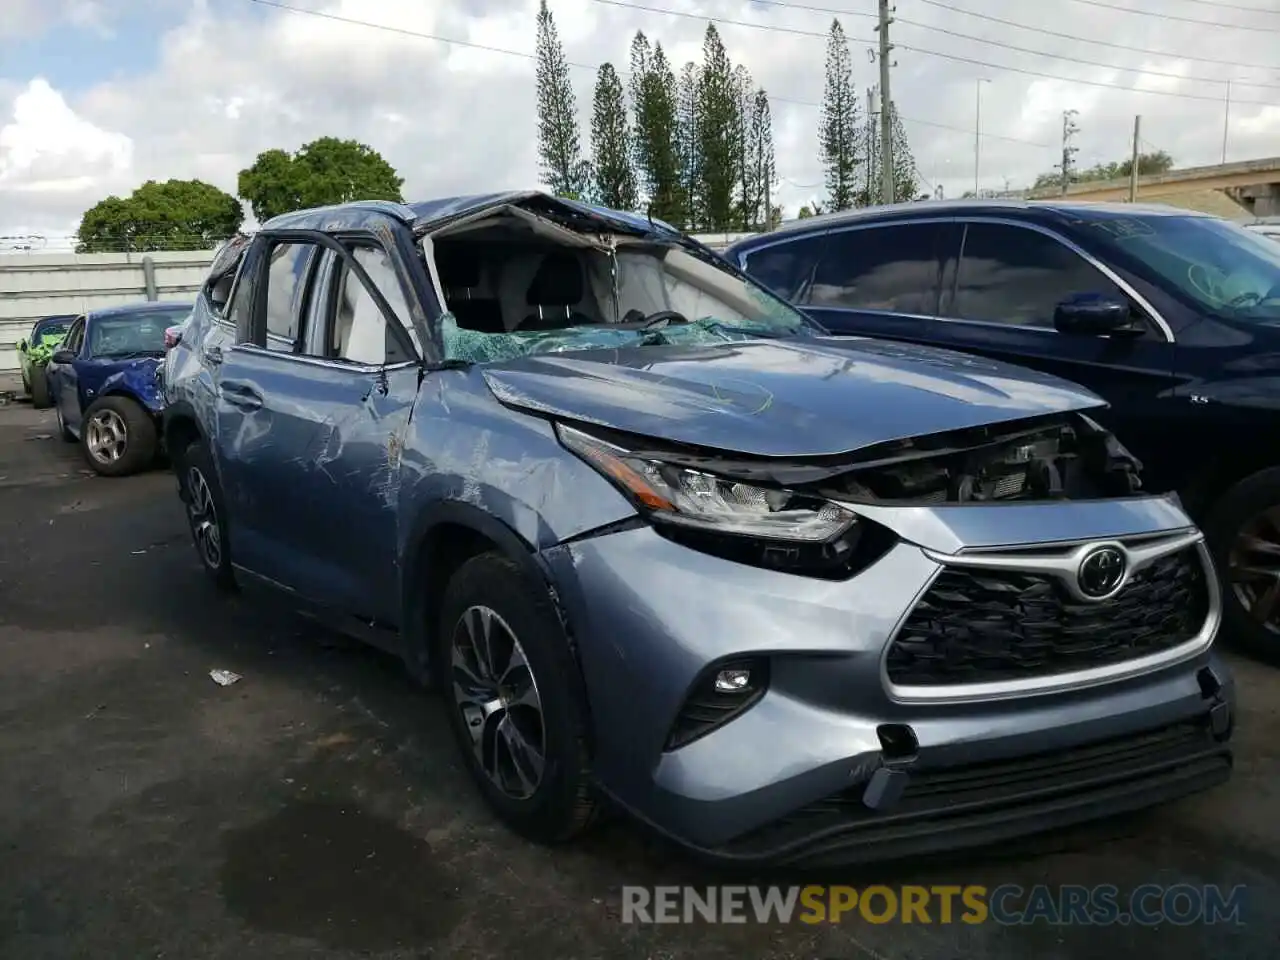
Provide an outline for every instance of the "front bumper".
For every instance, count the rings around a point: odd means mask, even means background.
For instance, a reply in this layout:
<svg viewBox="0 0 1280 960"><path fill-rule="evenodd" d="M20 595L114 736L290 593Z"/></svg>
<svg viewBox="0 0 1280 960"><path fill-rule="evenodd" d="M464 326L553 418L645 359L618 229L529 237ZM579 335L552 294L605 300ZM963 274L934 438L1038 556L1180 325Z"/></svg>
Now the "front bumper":
<svg viewBox="0 0 1280 960"><path fill-rule="evenodd" d="M939 557L1000 546L1027 547L1029 530L1042 545L1189 533L1190 522L1172 500L1149 498L1129 501L895 509L875 517L903 538L881 560L848 582L831 582L761 570L692 551L642 527L565 544L541 554L579 650L593 718L596 772L603 789L630 811L688 846L727 860L852 862L983 843L1145 806L1218 783L1229 775L1233 681L1209 648L1216 625L1216 605L1203 636L1137 671L1063 678L994 696L917 699L901 696L885 675L885 649L940 570ZM767 658L771 680L762 698L727 723L677 749L667 749L668 736L693 684L719 661ZM883 731L907 729L916 746L910 756L889 755Z"/></svg>

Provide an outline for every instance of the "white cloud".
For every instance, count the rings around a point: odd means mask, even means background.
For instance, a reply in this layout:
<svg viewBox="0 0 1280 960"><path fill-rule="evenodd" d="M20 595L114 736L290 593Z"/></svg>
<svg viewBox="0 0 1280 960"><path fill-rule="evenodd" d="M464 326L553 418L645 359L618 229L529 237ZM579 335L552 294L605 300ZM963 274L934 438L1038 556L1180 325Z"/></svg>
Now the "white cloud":
<svg viewBox="0 0 1280 960"><path fill-rule="evenodd" d="M536 185L534 66L531 60L412 36L431 34L532 54L537 0L284 0L331 17L373 21L384 30L232 0L213 4L188 0L179 22L162 37L148 73L131 75L128 56L69 102L38 78L5 76L0 61L0 219L63 230L93 201L153 178L201 177L234 193L237 173L265 148L293 149L320 135L355 137L382 151L406 179L405 194L422 197ZM900 4L892 89L923 178L954 196L974 185L975 80L983 77L981 179L983 187L1024 186L1059 161L1063 110L1078 110L1077 162L1084 165L1127 157L1134 114L1142 113L1144 148L1164 148L1183 166L1220 160L1226 78L1233 78L1229 156L1239 159L1280 154L1280 72L1198 62L1189 55L1238 65L1273 63L1275 35L1215 29L1050 0L1061 16L1038 18L1014 0L958 0L955 6L1068 34L1179 54L1159 57L1050 37L973 18L938 5ZM824 39L724 24L720 31L733 61L745 64L772 95L779 178L777 199L791 209L822 195L815 106L822 99ZM581 0L549 0L570 61L591 66L607 59L627 73L630 40L638 28L667 48L675 69L699 57L706 21ZM635 0L645 5L824 34L832 15L735 0ZM7 0L3 37L91 22L120 7L103 3ZM860 89L877 82L877 67L865 56L875 22L867 17L843 16ZM584 146L588 146L592 70L574 68ZM955 32L1110 65L1094 67L961 39ZM1166 9L1160 0L1128 0L1151 12ZM928 55L925 51L1000 65L1005 69ZM1121 67L1140 67L1172 76L1134 73ZM1205 7L1204 18L1228 16Z"/></svg>
<svg viewBox="0 0 1280 960"><path fill-rule="evenodd" d="M103 129L77 115L68 105L62 95L41 78L36 78L13 100L12 121L0 128L0 190L18 193L75 193L92 188L100 182L111 182L131 168L134 145L128 136Z"/></svg>

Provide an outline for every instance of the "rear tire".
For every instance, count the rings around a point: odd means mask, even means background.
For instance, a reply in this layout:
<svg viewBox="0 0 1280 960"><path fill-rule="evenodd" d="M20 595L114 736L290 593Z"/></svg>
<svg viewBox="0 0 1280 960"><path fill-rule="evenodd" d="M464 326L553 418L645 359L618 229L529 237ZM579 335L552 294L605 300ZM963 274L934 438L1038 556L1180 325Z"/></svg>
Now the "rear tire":
<svg viewBox="0 0 1280 960"><path fill-rule="evenodd" d="M37 409L46 409L52 406L47 375L44 369L33 369L28 389L32 399L32 406Z"/></svg>
<svg viewBox="0 0 1280 960"><path fill-rule="evenodd" d="M587 701L579 668L546 586L532 582L515 562L496 552L469 559L454 575L445 591L436 635L436 662L454 734L471 774L492 811L512 830L537 843L559 843L574 839L590 825L598 808L589 766ZM486 636L489 640L482 655L472 640Z"/></svg>
<svg viewBox="0 0 1280 960"><path fill-rule="evenodd" d="M69 429L66 424L60 407L56 407L56 412L59 434L60 438L65 442L70 443L78 443L78 438Z"/></svg>
<svg viewBox="0 0 1280 960"><path fill-rule="evenodd" d="M235 589L235 580L227 531L225 502L211 456L203 442L195 441L175 456L175 469L178 474L180 494L185 507L193 542L202 567L218 588L229 591Z"/></svg>
<svg viewBox="0 0 1280 960"><path fill-rule="evenodd" d="M1224 635L1227 640L1258 659L1280 666L1280 468L1270 468L1249 476L1222 494L1209 510L1204 529L1218 572L1222 595ZM1256 546L1260 541L1269 549L1258 550ZM1269 618L1261 616L1268 608L1271 612Z"/></svg>
<svg viewBox="0 0 1280 960"><path fill-rule="evenodd" d="M121 396L106 396L94 401L85 413L80 430L80 443L86 459L96 472L104 476L119 477L139 472L154 463L158 442L156 426L152 416L134 400Z"/></svg>

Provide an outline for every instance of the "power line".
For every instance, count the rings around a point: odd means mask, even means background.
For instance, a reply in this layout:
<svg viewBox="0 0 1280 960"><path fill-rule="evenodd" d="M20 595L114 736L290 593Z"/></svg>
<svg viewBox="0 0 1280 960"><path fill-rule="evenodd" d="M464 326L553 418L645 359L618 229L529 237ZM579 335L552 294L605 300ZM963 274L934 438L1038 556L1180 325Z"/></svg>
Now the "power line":
<svg viewBox="0 0 1280 960"><path fill-rule="evenodd" d="M1221 103L1224 98L1202 94L1182 93L1173 91L1140 89L1111 82L1070 77L1031 69L993 63L975 58L952 54L905 44L897 43L896 47L923 55L987 68L1065 82L1121 90L1131 93L1153 95ZM772 32L779 32L827 40L829 36L825 33L731 19L708 15L647 6L622 0L592 0L597 3L628 9L638 10L678 17ZM1236 104L1276 107L1280 105L1261 101L1233 100ZM855 38L855 43L869 43L874 42ZM1129 68L1110 67L1117 70Z"/></svg>
<svg viewBox="0 0 1280 960"><path fill-rule="evenodd" d="M1076 3L1141 16L1157 18L1163 20L1227 29L1268 33L1280 33L1280 28L1254 26L1242 24L1233 24L1175 15L1166 13L1136 9L1100 0L1070 0ZM1256 13L1268 13L1273 14L1277 11L1267 11L1257 8L1231 7L1235 9L1244 9ZM1221 7L1230 7L1216 2L1211 5Z"/></svg>
<svg viewBox="0 0 1280 960"><path fill-rule="evenodd" d="M1078 57L1027 48L997 40L993 40L899 17L895 22L927 30L972 42L981 43L1027 54L1108 69L1192 82L1226 84L1230 83L1240 86L1280 90L1280 84L1255 83L1228 79L1187 75L1141 67L1131 67Z"/></svg>
<svg viewBox="0 0 1280 960"><path fill-rule="evenodd" d="M376 23L324 12L294 7L276 0L246 0L251 3L292 13L342 23L348 25L366 27L417 39L422 39L520 58L531 61L537 59L535 54L418 31ZM966 128L906 116L899 113L900 120L909 123L966 133L971 132ZM1047 149L1053 145L1019 138L983 133L984 138L1004 141ZM770 101L820 109L822 104L816 102L778 96L769 94ZM569 67L597 71L600 65L571 61L566 61ZM811 33L812 36L825 38L825 34Z"/></svg>
<svg viewBox="0 0 1280 960"><path fill-rule="evenodd" d="M1085 43L1133 53L1224 66L1273 71L1279 68L1275 65L1266 65L1244 62L1230 61L1140 47L1066 33L1020 23L1015 21L954 6L941 0L914 0L919 3L950 11L957 14L1030 32L1079 43Z"/></svg>

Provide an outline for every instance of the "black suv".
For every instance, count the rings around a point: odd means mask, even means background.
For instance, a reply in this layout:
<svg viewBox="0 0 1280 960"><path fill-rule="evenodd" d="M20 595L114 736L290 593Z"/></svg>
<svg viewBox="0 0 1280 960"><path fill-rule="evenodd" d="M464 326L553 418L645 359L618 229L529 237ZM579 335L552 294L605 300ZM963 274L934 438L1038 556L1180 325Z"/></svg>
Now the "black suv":
<svg viewBox="0 0 1280 960"><path fill-rule="evenodd" d="M1111 403L1102 419L1144 462L1147 488L1177 491L1210 539L1217 560L1229 634L1260 656L1280 662L1280 283L1280 244L1225 220L1170 208L1125 204L959 201L912 204L839 213L795 222L775 232L742 240L724 253L731 261L801 307L834 333L897 339L967 351L1034 367L1083 384Z"/></svg>

